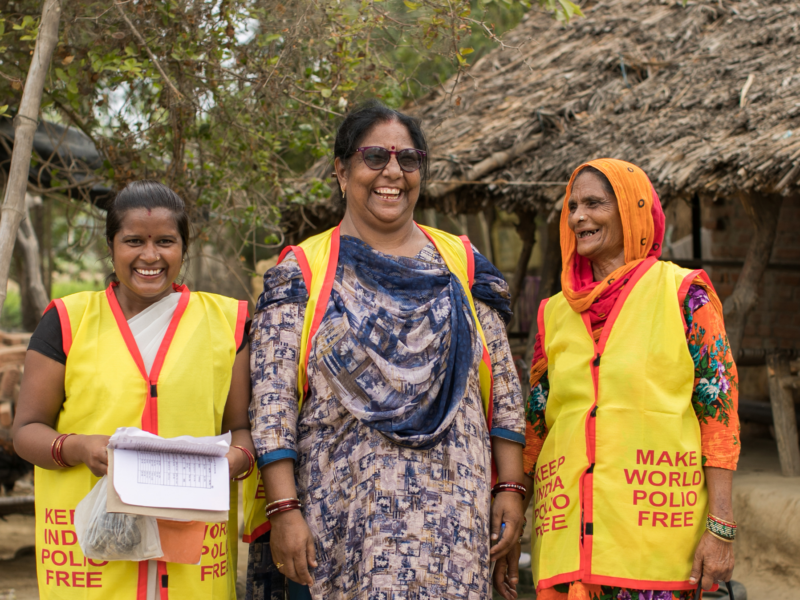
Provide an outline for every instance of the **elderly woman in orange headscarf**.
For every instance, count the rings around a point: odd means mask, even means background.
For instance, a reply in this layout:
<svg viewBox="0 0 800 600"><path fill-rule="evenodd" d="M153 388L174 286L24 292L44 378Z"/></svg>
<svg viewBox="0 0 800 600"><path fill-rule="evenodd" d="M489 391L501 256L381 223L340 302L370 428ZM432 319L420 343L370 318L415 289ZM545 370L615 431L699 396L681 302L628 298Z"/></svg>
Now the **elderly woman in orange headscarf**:
<svg viewBox="0 0 800 600"><path fill-rule="evenodd" d="M662 600L691 597L697 586L707 589L730 579L734 562L731 542L736 534L731 495L732 476L738 459L737 375L724 328L720 301L705 272L688 270L661 259L665 220L660 201L647 175L639 167L619 160L598 159L577 167L568 185L561 216L562 292L541 303L527 412L526 482L534 507L533 569L539 600ZM501 567L494 583L507 599L515 597L514 582Z"/></svg>

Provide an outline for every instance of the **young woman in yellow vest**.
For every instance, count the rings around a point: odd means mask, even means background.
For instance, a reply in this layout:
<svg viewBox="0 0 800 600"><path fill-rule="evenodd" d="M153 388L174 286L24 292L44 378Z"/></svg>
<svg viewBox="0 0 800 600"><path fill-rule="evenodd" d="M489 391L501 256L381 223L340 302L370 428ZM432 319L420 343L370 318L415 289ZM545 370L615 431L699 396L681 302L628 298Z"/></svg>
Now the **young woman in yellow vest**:
<svg viewBox="0 0 800 600"><path fill-rule="evenodd" d="M506 553L522 528L522 449L524 441L523 401L504 330L509 307L507 286L499 272L464 239L415 224L412 218L426 167L426 144L417 121L374 102L347 115L337 134L334 150L336 175L347 208L340 226L288 249L279 265L266 273L252 333L252 432L264 486L253 480L246 501L246 533L251 541L247 597L267 600L280 596L287 575L290 597L332 600L371 598L491 598L490 561ZM495 500L492 504L492 449L496 468Z"/></svg>
<svg viewBox="0 0 800 600"><path fill-rule="evenodd" d="M41 599L121 600L234 599L236 575L236 495L233 483L231 520L227 523L206 525L200 565L150 561L100 561L85 559L77 543L73 522L75 508L107 471L107 441L118 427L137 427L164 437L217 435L231 431L233 446L227 456L231 477L246 473L254 450L249 432L249 349L246 330L247 303L213 294L190 292L185 285L176 285L189 242L189 220L182 199L158 182L138 181L123 189L108 208L106 237L114 269L111 285L104 292L83 292L55 300L46 311L30 343L14 428L15 447L20 455L35 464L37 574Z"/></svg>
<svg viewBox="0 0 800 600"><path fill-rule="evenodd" d="M738 458L737 377L724 329L720 302L706 274L660 260L666 221L657 195L644 171L628 162L602 158L580 166L570 179L561 216L562 292L541 303L528 409L526 469L534 503L534 575L540 600L653 599L692 598L698 585L707 590L731 577L734 562L731 542L735 535L731 492L732 478Z"/></svg>

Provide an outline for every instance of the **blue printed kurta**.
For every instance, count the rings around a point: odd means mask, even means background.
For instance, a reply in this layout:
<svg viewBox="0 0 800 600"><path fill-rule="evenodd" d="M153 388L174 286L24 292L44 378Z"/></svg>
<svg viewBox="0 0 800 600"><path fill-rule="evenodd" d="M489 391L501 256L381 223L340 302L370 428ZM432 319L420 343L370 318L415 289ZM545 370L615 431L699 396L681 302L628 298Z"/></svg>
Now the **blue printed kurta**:
<svg viewBox="0 0 800 600"><path fill-rule="evenodd" d="M295 458L298 493L304 505L303 512L316 542L318 566L314 571L313 597L329 599L484 599L492 596L489 574L490 438L481 402L478 373L479 351L474 353L465 396L460 403L453 424L443 440L429 450L415 450L395 444L373 428L365 426L339 402L319 368L316 343L311 349L308 371L310 392L298 416L296 383L299 348L307 294L297 262L291 254L264 277L273 303L254 316L251 355L253 438L261 465L282 458ZM497 312L477 300L476 307L492 360L494 383L493 428L491 434L524 443L525 422L520 388L505 333L505 325ZM443 268L445 264L431 243L412 259L398 259L421 268ZM330 301L359 287L356 274L339 269ZM489 282L498 294L508 295L506 283L499 277Z"/></svg>

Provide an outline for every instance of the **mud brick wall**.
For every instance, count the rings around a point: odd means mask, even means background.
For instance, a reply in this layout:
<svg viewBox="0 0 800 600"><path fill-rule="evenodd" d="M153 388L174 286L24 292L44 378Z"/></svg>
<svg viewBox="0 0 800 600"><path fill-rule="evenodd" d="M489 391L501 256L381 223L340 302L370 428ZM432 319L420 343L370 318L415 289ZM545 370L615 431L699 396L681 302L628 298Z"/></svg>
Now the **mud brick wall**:
<svg viewBox="0 0 800 600"><path fill-rule="evenodd" d="M768 269L763 277L758 303L748 317L743 342L744 348L800 348L800 270L795 271ZM704 202L702 208L703 226L713 230L713 255L715 259L729 259L744 260L749 245L754 233L754 229L739 200L734 197L710 202ZM783 199L774 247L770 262L800 264L800 197ZM733 291L740 269L715 267L708 270L713 282L723 302Z"/></svg>

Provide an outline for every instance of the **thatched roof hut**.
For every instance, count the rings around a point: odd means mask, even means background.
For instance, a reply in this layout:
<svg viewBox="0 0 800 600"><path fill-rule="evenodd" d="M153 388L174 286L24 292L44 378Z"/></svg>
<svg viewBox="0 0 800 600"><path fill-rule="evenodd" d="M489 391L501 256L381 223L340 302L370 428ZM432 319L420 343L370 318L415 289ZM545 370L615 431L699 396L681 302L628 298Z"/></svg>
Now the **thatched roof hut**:
<svg viewBox="0 0 800 600"><path fill-rule="evenodd" d="M585 6L585 16L564 27L534 13L503 39L504 45L480 59L466 75L446 83L442 90L423 99L412 111L423 119L434 149L431 179L446 182L429 187L429 200L439 199L455 187L449 182L478 179L484 184L460 186L457 208L471 209L490 200L511 211L561 195L564 189L536 182L566 181L575 167L590 157L609 156L637 162L648 174L666 202L677 196L731 196L736 192L785 194L795 189L800 176L800 2L781 0L668 2L655 0L607 0ZM519 183L515 185L486 185L501 180Z"/></svg>
<svg viewBox="0 0 800 600"><path fill-rule="evenodd" d="M572 170L586 159L602 156L622 158L638 163L649 175L666 204L674 197L731 196L738 192L786 194L796 190L800 174L800 2L783 0L695 0L684 4L678 0L609 0L584 3L584 16L565 26L535 10L503 38L503 45L481 58L468 72L446 82L440 89L406 109L422 119L431 143L431 182L420 204L453 213L474 212L491 204L512 212L528 211L559 198ZM334 204L307 207L314 223L336 219L342 213ZM332 169L322 160L308 175L325 179Z"/></svg>

